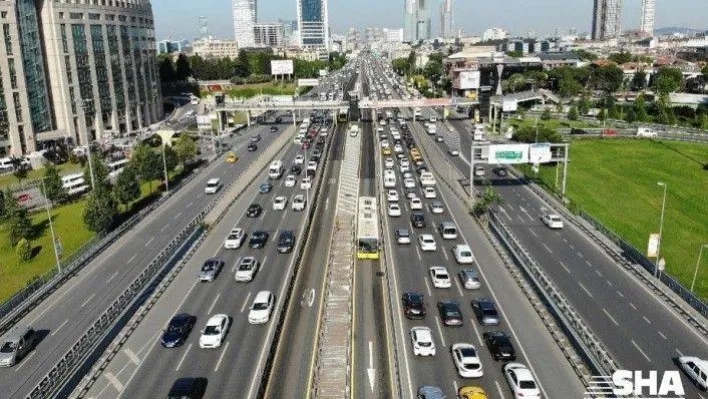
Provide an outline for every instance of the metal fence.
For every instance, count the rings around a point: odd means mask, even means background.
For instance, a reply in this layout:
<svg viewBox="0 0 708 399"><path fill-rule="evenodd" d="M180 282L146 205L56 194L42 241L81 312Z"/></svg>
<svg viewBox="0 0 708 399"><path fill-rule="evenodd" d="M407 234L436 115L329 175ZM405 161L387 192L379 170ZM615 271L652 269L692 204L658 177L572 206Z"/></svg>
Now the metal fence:
<svg viewBox="0 0 708 399"><path fill-rule="evenodd" d="M572 129L568 128L564 129L560 129L559 132L567 137L579 139L586 138L596 138L601 137L607 139L616 139L620 138L624 139L628 138L650 140L652 138L637 136L636 129L614 129L617 135L609 136L603 136L602 132L607 129L599 128L591 128L579 129L587 132L583 134L572 134ZM657 131L657 137L653 138L656 140L677 141L695 143L708 144L708 134L678 132L666 131Z"/></svg>

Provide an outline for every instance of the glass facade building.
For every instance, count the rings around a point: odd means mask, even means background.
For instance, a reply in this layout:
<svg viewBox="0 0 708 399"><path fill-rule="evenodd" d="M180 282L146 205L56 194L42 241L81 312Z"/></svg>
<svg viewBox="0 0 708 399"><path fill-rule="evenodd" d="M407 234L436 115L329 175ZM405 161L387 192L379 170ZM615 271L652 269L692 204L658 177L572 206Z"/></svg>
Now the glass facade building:
<svg viewBox="0 0 708 399"><path fill-rule="evenodd" d="M305 49L322 50L329 50L329 39L330 37L328 15L328 0L298 0L297 5L298 26L300 33L300 47Z"/></svg>

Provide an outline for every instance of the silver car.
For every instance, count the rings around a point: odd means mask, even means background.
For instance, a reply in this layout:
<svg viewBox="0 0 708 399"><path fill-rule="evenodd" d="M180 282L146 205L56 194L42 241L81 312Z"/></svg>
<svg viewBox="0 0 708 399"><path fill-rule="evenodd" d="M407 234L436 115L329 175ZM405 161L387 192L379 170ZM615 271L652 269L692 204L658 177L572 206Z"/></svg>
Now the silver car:
<svg viewBox="0 0 708 399"><path fill-rule="evenodd" d="M224 264L222 260L214 258L206 260L200 269L199 276L199 281L204 282L213 282L216 278L220 272Z"/></svg>
<svg viewBox="0 0 708 399"><path fill-rule="evenodd" d="M11 367L21 360L22 358L26 357L29 352L33 350L37 342L37 337L35 332L30 326L23 326L19 327L15 327L3 337L2 343L0 343L0 367Z"/></svg>
<svg viewBox="0 0 708 399"><path fill-rule="evenodd" d="M477 289L481 288L481 283L478 276L477 272L471 269L463 269L458 273L458 277L462 286L466 289Z"/></svg>

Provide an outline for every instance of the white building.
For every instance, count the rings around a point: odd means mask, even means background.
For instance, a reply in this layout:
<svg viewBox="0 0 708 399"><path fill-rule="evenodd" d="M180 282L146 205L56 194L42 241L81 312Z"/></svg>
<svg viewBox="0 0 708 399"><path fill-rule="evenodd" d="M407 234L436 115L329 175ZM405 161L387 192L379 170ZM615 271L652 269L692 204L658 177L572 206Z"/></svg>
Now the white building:
<svg viewBox="0 0 708 399"><path fill-rule="evenodd" d="M505 30L497 27L493 27L484 31L482 37L483 41L496 40L502 40L507 38L511 35Z"/></svg>
<svg viewBox="0 0 708 399"><path fill-rule="evenodd" d="M221 58L228 57L233 59L238 57L239 43L234 40L221 40L208 38L208 39L195 41L192 45L192 51L194 55L198 55L204 58Z"/></svg>
<svg viewBox="0 0 708 399"><path fill-rule="evenodd" d="M304 49L323 50L328 51L330 44L330 30L328 16L328 0L297 0L297 16L299 32L299 46Z"/></svg>
<svg viewBox="0 0 708 399"><path fill-rule="evenodd" d="M255 46L272 47L282 47L284 44L284 26L280 23L259 23L254 26Z"/></svg>
<svg viewBox="0 0 708 399"><path fill-rule="evenodd" d="M652 36L654 31L655 15L655 4L656 0L643 0L642 7L642 15L641 26L640 31L648 35Z"/></svg>
<svg viewBox="0 0 708 399"><path fill-rule="evenodd" d="M403 42L404 38L404 32L402 28L394 29L383 28L383 37L384 41L389 42Z"/></svg>
<svg viewBox="0 0 708 399"><path fill-rule="evenodd" d="M254 30L257 18L257 9L256 0L233 0L232 4L235 39L241 47L252 47L256 45Z"/></svg>

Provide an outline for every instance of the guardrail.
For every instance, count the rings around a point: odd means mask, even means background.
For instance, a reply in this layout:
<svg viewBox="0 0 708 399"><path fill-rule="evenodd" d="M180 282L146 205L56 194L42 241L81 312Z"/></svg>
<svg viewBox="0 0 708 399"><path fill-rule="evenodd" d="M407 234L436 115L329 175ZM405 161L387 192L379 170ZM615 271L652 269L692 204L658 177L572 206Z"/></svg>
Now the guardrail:
<svg viewBox="0 0 708 399"><path fill-rule="evenodd" d="M584 134L572 134L572 129L566 128L558 131L567 138L579 139L588 138L596 138L600 137L604 139L629 139L660 140L675 141L695 143L708 144L708 134L657 131L657 137L649 137L637 136L636 129L613 129L617 133L614 135L603 135L602 132L607 129L597 128L593 128L579 129L588 132Z"/></svg>

